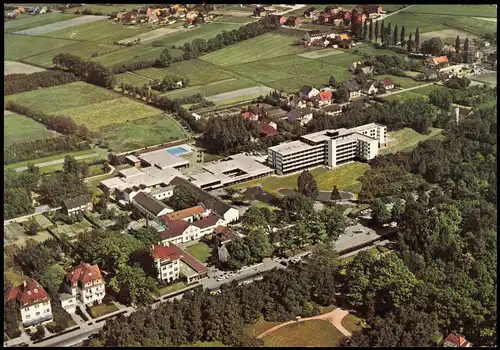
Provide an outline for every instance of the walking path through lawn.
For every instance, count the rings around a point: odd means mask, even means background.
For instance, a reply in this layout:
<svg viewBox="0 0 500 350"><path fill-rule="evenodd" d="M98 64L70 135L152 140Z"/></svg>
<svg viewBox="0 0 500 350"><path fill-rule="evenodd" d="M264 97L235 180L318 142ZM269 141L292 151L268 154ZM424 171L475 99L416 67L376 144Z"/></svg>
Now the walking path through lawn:
<svg viewBox="0 0 500 350"><path fill-rule="evenodd" d="M64 163L64 158L60 158L62 159L56 159L56 160L39 163L35 164L36 167L42 167ZM93 154L88 154L75 157L75 160L79 160L96 157L100 155L97 153L91 153ZM25 171L27 170L27 166L23 166L25 167L16 168L15 171L18 172Z"/></svg>
<svg viewBox="0 0 500 350"><path fill-rule="evenodd" d="M349 337L353 334L347 330L342 324L342 319L349 314L349 312L338 307L337 309L325 314L307 318L299 319L298 321L294 320L283 323L272 328L268 330L257 336L258 339L262 338L268 334L274 332L274 331L290 324L312 320L324 320L328 321L340 331L344 336Z"/></svg>
<svg viewBox="0 0 500 350"><path fill-rule="evenodd" d="M380 17L374 20L376 22L380 20L384 20L388 17L398 13L402 11L404 11L416 5L411 5L409 6L404 8L397 11L391 13L384 16L380 16Z"/></svg>

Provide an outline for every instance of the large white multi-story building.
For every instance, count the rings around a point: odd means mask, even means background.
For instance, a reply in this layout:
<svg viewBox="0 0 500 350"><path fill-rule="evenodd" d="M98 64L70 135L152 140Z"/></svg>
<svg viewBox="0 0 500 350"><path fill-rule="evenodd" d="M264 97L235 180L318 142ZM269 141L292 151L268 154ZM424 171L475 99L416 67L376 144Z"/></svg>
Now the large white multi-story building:
<svg viewBox="0 0 500 350"><path fill-rule="evenodd" d="M98 266L96 265L80 264L68 272L65 277L65 282L66 290L73 296L79 296L80 301L85 305L91 306L95 303L101 304L105 294L105 283Z"/></svg>
<svg viewBox="0 0 500 350"><path fill-rule="evenodd" d="M344 128L327 130L309 134L302 136L300 140L282 144L268 149L268 164L275 169L277 173L281 175L302 170L320 165L325 165L332 167L357 159L367 160L372 159L377 155L380 145L385 142L387 131L386 126L375 123L365 125L349 129Z"/></svg>
<svg viewBox="0 0 500 350"><path fill-rule="evenodd" d="M16 299L20 308L22 322L24 327L30 327L35 325L52 321L53 317L51 309L50 298L41 285L34 279L26 280L20 285L11 289L7 297L7 300Z"/></svg>

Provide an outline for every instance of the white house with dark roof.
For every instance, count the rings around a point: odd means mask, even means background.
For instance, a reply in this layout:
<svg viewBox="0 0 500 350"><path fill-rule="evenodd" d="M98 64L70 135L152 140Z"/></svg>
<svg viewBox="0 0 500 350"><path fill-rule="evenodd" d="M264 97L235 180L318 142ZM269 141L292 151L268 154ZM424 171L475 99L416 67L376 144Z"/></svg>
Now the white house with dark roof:
<svg viewBox="0 0 500 350"><path fill-rule="evenodd" d="M361 96L361 87L357 82L353 81L348 81L342 84L343 88L344 86L349 91L350 99L353 99Z"/></svg>
<svg viewBox="0 0 500 350"><path fill-rule="evenodd" d="M310 99L318 95L320 91L315 88L310 86L303 86L299 91L299 97L302 98Z"/></svg>
<svg viewBox="0 0 500 350"><path fill-rule="evenodd" d="M159 221L159 217L165 215L174 211L174 210L162 202L144 193L140 192L133 197L131 202L133 206L137 208L138 210L149 218L154 220Z"/></svg>
<svg viewBox="0 0 500 350"><path fill-rule="evenodd" d="M62 204L62 209L65 214L69 216L78 214L77 213L92 209L92 200L90 196L86 195L64 200Z"/></svg>

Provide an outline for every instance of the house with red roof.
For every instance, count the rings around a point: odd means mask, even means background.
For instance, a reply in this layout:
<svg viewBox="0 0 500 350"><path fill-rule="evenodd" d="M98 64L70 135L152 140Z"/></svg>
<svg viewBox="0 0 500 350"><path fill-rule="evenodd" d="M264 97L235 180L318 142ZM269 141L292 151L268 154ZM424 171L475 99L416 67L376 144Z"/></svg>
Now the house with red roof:
<svg viewBox="0 0 500 350"><path fill-rule="evenodd" d="M259 116L250 111L247 112L245 112L241 113L241 116L246 119L254 121L257 121Z"/></svg>
<svg viewBox="0 0 500 350"><path fill-rule="evenodd" d="M380 85L378 85L382 87L386 90L390 90L394 89L395 85L392 79L388 77L380 81Z"/></svg>
<svg viewBox="0 0 500 350"><path fill-rule="evenodd" d="M209 215L210 211L206 209L203 205L200 205L188 208L170 213L163 216L164 220L168 221L179 220L183 220L191 223L204 217Z"/></svg>
<svg viewBox="0 0 500 350"><path fill-rule="evenodd" d="M276 123L272 122L271 123L267 123L263 121L262 120L259 124L261 137L262 136L265 137L271 136L269 137L275 136L278 134L277 127Z"/></svg>
<svg viewBox="0 0 500 350"><path fill-rule="evenodd" d="M207 216L203 217L202 218L198 220L193 222L192 225L193 226L197 227L200 231L200 235L203 236L209 233L212 233L217 226L221 225L225 225L227 223L221 217L214 213L212 213Z"/></svg>
<svg viewBox="0 0 500 350"><path fill-rule="evenodd" d="M332 91L321 91L318 96L317 94L317 98L314 102L316 108L318 108L326 106L332 103L333 98L333 94Z"/></svg>
<svg viewBox="0 0 500 350"><path fill-rule="evenodd" d="M441 345L441 347L472 347L471 343L465 339L465 337L456 333L452 332L445 338Z"/></svg>
<svg viewBox="0 0 500 350"><path fill-rule="evenodd" d="M447 56L440 56L438 57L430 57L425 60L425 62L428 66L432 66L434 67L439 65L442 64L444 65L449 63L448 58Z"/></svg>
<svg viewBox="0 0 500 350"><path fill-rule="evenodd" d="M105 294L105 283L100 270L98 266L85 263L76 266L68 271L64 279L64 283L66 291L73 296L78 298L84 305L89 306L96 304L101 304Z"/></svg>
<svg viewBox="0 0 500 350"><path fill-rule="evenodd" d="M50 298L42 286L35 279L30 279L25 281L20 285L11 289L7 296L7 301L16 300L20 310L22 322L24 327L28 327L49 322L53 320L53 317L51 309Z"/></svg>

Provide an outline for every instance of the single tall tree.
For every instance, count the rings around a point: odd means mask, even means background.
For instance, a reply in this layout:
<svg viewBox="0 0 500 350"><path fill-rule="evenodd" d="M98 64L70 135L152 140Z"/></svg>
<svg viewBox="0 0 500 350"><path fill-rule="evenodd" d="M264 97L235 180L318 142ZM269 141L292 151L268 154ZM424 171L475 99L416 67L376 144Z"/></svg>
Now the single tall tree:
<svg viewBox="0 0 500 350"><path fill-rule="evenodd" d="M400 40L401 42L401 47L404 49L406 43L405 38L405 27L404 24L401 30Z"/></svg>
<svg viewBox="0 0 500 350"><path fill-rule="evenodd" d="M369 39L371 43L373 40L373 20L370 20L369 31Z"/></svg>
<svg viewBox="0 0 500 350"><path fill-rule="evenodd" d="M334 185L331 195L331 200L336 201L336 200L340 200L341 198L340 192L339 191L337 187L337 185Z"/></svg>
<svg viewBox="0 0 500 350"><path fill-rule="evenodd" d="M393 45L397 45L398 41L398 25L396 24L394 29L393 38Z"/></svg>
<svg viewBox="0 0 500 350"><path fill-rule="evenodd" d="M309 171L306 170L302 172L297 181L297 191L303 195L307 197L316 198L319 193L316 181L312 175Z"/></svg>
<svg viewBox="0 0 500 350"><path fill-rule="evenodd" d="M335 77L332 74L329 79L329 85L333 87L336 87L336 83L337 85Z"/></svg>
<svg viewBox="0 0 500 350"><path fill-rule="evenodd" d="M361 39L362 38L364 34L363 33L363 26L360 24L358 24L357 27L357 35L358 39Z"/></svg>
<svg viewBox="0 0 500 350"><path fill-rule="evenodd" d="M469 48L469 41L467 36L464 42L463 49L464 52L468 52Z"/></svg>
<svg viewBox="0 0 500 350"><path fill-rule="evenodd" d="M460 39L458 35L457 35L455 47L456 53L459 54L460 48Z"/></svg>
<svg viewBox="0 0 500 350"><path fill-rule="evenodd" d="M379 23L377 20L375 23L375 42L379 41L378 40L379 34Z"/></svg>
<svg viewBox="0 0 500 350"><path fill-rule="evenodd" d="M414 41L412 39L412 33L411 35L410 33L409 38L407 42L407 50L408 52L412 52L413 49L415 45Z"/></svg>
<svg viewBox="0 0 500 350"><path fill-rule="evenodd" d="M353 35L357 35L357 29L356 20L356 16L352 16L351 21L351 32Z"/></svg>
<svg viewBox="0 0 500 350"><path fill-rule="evenodd" d="M419 42L420 44L419 37L419 28L417 28L415 34L415 48L416 52L419 52Z"/></svg>
<svg viewBox="0 0 500 350"><path fill-rule="evenodd" d="M368 33L368 22L369 21L365 20L363 28L363 41L366 41Z"/></svg>
<svg viewBox="0 0 500 350"><path fill-rule="evenodd" d="M384 38L388 43L391 43L392 41L392 23L389 23L389 24L386 29L386 32Z"/></svg>
<svg viewBox="0 0 500 350"><path fill-rule="evenodd" d="M385 30L384 21L382 21L381 26L380 32L381 42L383 42L385 38Z"/></svg>

